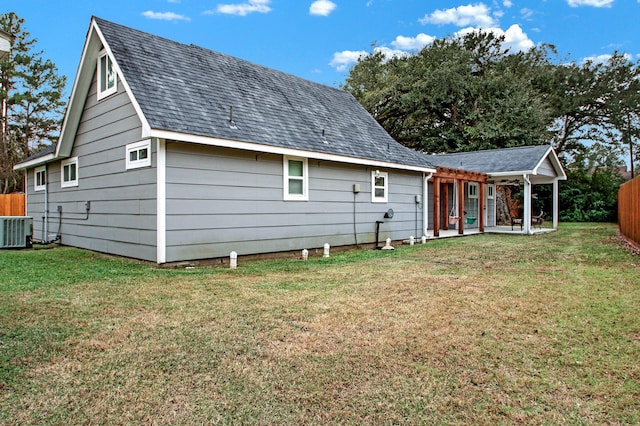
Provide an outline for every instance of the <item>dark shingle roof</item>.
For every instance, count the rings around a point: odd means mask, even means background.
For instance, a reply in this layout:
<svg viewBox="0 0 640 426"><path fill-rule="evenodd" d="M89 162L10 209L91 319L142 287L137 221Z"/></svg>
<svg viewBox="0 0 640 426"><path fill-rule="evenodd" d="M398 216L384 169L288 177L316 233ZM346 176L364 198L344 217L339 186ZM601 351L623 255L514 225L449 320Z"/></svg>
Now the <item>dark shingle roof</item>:
<svg viewBox="0 0 640 426"><path fill-rule="evenodd" d="M326 86L193 45L186 45L94 17L114 57L152 129L164 130L202 136L257 143L265 145L422 167L432 167L424 156L397 143L348 92ZM237 129L232 129L229 124L231 107ZM322 139L323 130L327 143Z"/></svg>
<svg viewBox="0 0 640 426"><path fill-rule="evenodd" d="M510 172L531 171L536 167L546 154L550 147L549 145L541 145L539 146L530 146L460 153L431 155L428 157L430 162L436 166L459 169L490 174Z"/></svg>

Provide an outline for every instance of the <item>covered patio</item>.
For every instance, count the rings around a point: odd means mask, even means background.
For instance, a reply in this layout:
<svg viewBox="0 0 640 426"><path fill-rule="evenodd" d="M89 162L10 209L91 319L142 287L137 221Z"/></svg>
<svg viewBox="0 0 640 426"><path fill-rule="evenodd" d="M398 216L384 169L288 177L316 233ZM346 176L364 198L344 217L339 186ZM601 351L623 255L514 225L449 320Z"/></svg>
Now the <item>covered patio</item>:
<svg viewBox="0 0 640 426"><path fill-rule="evenodd" d="M433 227L427 231L427 237L443 237L450 236L451 232L446 225L442 226L443 203L448 208L447 202L450 198L446 194L442 195L442 183L455 182L458 189L457 217L464 218L465 197L473 196L468 186L479 185L477 197L479 212L477 216L478 226L465 229L463 222L455 230L456 235L470 235L484 232L514 234L531 234L548 232L557 230L559 213L559 181L566 180L566 175L560 161L552 147L548 145L541 145L461 153L433 155L428 160L437 167L437 173L433 175L434 209ZM515 226L505 224L499 225L496 216L496 187L505 185L518 186L523 189L522 214ZM535 217L541 213L533 210L533 189L534 185L552 185L551 210L544 213L545 227L539 227Z"/></svg>

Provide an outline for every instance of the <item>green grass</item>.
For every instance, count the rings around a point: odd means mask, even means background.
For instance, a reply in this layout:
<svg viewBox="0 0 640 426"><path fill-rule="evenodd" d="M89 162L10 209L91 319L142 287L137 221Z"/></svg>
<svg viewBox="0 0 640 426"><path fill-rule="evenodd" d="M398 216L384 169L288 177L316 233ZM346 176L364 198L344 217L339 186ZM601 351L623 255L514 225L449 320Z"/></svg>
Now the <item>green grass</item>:
<svg viewBox="0 0 640 426"><path fill-rule="evenodd" d="M559 232L531 237L488 235L430 241L425 245L399 247L394 251L355 250L333 254L331 259L240 261L239 268L158 269L145 264L70 248L0 252L0 424L437 424L640 424L640 259L618 245L615 225L562 224Z"/></svg>

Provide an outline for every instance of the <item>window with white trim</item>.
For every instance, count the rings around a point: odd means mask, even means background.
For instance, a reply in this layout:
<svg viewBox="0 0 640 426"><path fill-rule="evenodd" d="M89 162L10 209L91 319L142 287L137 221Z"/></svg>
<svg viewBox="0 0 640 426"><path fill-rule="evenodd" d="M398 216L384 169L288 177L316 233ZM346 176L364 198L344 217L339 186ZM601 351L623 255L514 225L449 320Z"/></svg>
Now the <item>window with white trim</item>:
<svg viewBox="0 0 640 426"><path fill-rule="evenodd" d="M284 156L283 162L284 190L284 200L293 200L308 201L308 160L305 158L301 158Z"/></svg>
<svg viewBox="0 0 640 426"><path fill-rule="evenodd" d="M47 167L43 166L41 167L35 168L34 173L34 190L37 191L41 191L45 190L46 182L46 168Z"/></svg>
<svg viewBox="0 0 640 426"><path fill-rule="evenodd" d="M97 98L99 100L117 92L117 78L115 68L113 63L106 51L103 51L98 59L97 70L97 77L98 83Z"/></svg>
<svg viewBox="0 0 640 426"><path fill-rule="evenodd" d="M388 173L376 170L371 172L372 184L372 202L384 203L388 202Z"/></svg>
<svg viewBox="0 0 640 426"><path fill-rule="evenodd" d="M479 187L478 183L469 183L468 186L468 197L471 199L477 199L478 197L479 191Z"/></svg>
<svg viewBox="0 0 640 426"><path fill-rule="evenodd" d="M494 199L495 195L495 185L490 184L490 185L487 186L487 198L490 199Z"/></svg>
<svg viewBox="0 0 640 426"><path fill-rule="evenodd" d="M151 145L150 139L126 145L126 169L131 169L150 166L151 164Z"/></svg>
<svg viewBox="0 0 640 426"><path fill-rule="evenodd" d="M69 159L61 161L61 187L71 187L78 186L78 157L74 157Z"/></svg>

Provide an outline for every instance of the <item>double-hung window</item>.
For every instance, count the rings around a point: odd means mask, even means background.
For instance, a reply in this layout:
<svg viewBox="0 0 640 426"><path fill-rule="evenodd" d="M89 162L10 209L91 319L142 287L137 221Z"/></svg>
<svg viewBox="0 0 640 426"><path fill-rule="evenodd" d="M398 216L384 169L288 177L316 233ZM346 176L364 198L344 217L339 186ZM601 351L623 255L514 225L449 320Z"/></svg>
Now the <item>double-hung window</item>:
<svg viewBox="0 0 640 426"><path fill-rule="evenodd" d="M143 141L134 143L126 145L126 169L130 169L144 167L151 165L151 147L150 140L145 140Z"/></svg>
<svg viewBox="0 0 640 426"><path fill-rule="evenodd" d="M68 159L61 162L61 187L71 187L78 186L78 160L77 156L72 158Z"/></svg>
<svg viewBox="0 0 640 426"><path fill-rule="evenodd" d="M37 191L41 191L45 190L46 182L46 166L41 166L43 167L39 167L34 170L34 190Z"/></svg>
<svg viewBox="0 0 640 426"><path fill-rule="evenodd" d="M284 200L293 200L308 201L308 160L305 158L300 158L284 156L283 164L284 188Z"/></svg>
<svg viewBox="0 0 640 426"><path fill-rule="evenodd" d="M97 94L98 100L117 92L117 78L115 68L113 63L106 51L103 51L98 59L97 70L98 89Z"/></svg>
<svg viewBox="0 0 640 426"><path fill-rule="evenodd" d="M380 172L378 170L371 172L372 192L372 202L384 203L388 202L388 173L384 172Z"/></svg>

